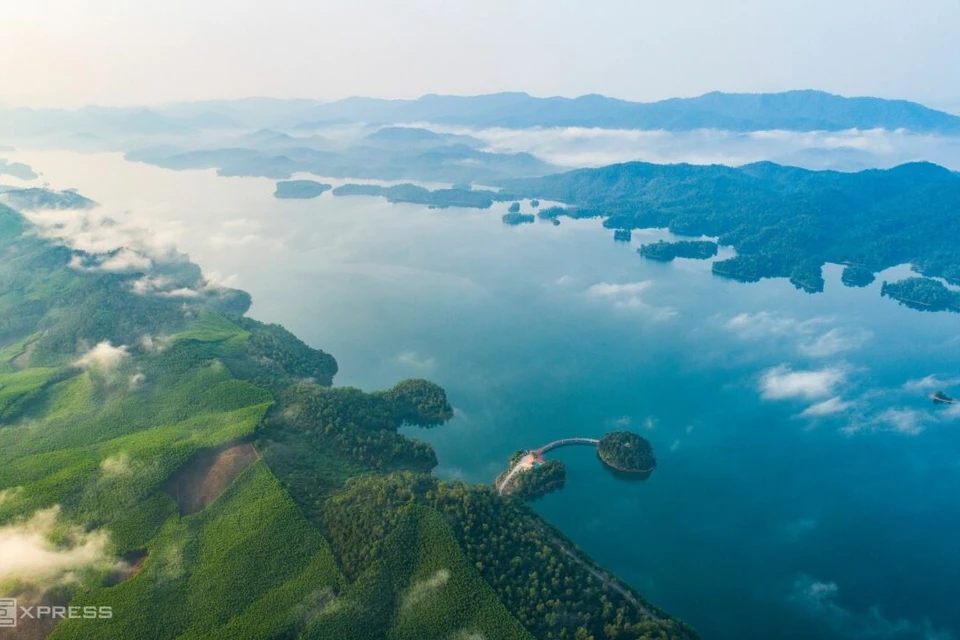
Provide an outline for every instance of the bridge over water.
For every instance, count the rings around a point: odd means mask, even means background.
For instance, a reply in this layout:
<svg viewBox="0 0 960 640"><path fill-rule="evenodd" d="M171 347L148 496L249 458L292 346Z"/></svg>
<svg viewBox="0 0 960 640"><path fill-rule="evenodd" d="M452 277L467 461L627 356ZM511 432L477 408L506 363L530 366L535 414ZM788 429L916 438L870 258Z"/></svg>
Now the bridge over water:
<svg viewBox="0 0 960 640"><path fill-rule="evenodd" d="M543 455L551 450L566 446L580 445L597 446L601 442L597 439L578 437L573 437L556 440L539 448L528 451L522 455L514 466L495 483L495 487L500 495L505 492L517 474L532 469L536 463L544 463Z"/></svg>

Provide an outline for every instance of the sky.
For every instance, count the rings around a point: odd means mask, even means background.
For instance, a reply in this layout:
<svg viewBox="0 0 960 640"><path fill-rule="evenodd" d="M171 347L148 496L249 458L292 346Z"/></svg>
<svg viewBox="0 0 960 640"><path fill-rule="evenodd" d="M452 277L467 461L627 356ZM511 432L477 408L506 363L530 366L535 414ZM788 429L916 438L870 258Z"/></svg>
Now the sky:
<svg viewBox="0 0 960 640"><path fill-rule="evenodd" d="M960 85L955 79L960 63L960 3L956 0L674 0L666 3L641 0L295 0L0 0L0 103L7 105L73 107L89 104L126 105L254 96L301 97L328 100L347 96L414 97L427 93L475 94L514 90L541 96L598 93L639 101L697 95L713 90L759 92L811 87L842 94L905 98L949 108L960 107Z"/></svg>

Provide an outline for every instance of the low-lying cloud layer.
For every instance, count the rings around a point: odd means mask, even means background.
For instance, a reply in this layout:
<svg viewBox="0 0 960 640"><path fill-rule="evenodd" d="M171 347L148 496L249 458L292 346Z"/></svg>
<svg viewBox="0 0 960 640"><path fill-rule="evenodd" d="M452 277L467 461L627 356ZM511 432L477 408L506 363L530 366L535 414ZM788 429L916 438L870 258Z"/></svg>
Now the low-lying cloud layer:
<svg viewBox="0 0 960 640"><path fill-rule="evenodd" d="M734 166L766 160L813 169L859 170L869 168L887 168L922 158L955 169L960 169L960 146L953 137L878 129L864 130L794 132L777 130L742 133L711 129L683 132L570 127L518 129L491 128L487 129L456 128L427 125L434 129L471 135L484 141L491 152L528 152L548 162L566 167L593 167L631 161L662 163L724 164Z"/></svg>
<svg viewBox="0 0 960 640"><path fill-rule="evenodd" d="M55 545L49 540L56 530L59 535L59 508L55 507L37 512L29 519L0 527L0 584L15 581L41 586L49 586L69 579L71 572L109 562L106 552L107 536L102 532L85 532L75 527L68 528L65 537L70 543L63 545Z"/></svg>
<svg viewBox="0 0 960 640"><path fill-rule="evenodd" d="M74 366L84 369L95 369L109 372L115 370L123 360L130 356L130 354L127 346L113 346L109 341L105 341L98 344L84 354L74 362Z"/></svg>

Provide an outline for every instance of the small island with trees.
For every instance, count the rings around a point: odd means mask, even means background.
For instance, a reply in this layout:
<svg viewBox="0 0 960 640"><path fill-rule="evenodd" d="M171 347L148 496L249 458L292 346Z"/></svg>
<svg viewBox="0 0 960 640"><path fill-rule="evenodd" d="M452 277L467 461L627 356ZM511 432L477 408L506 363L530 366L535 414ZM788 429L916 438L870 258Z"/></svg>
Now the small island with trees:
<svg viewBox="0 0 960 640"><path fill-rule="evenodd" d="M635 433L626 431L619 431L606 434L598 443L598 456L602 462L616 471L648 478L655 468L657 463L649 441Z"/></svg>
<svg viewBox="0 0 960 640"><path fill-rule="evenodd" d="M523 214L516 212L509 212L501 217L503 223L512 226L517 226L523 224L529 224L535 222L535 216L531 214Z"/></svg>
<svg viewBox="0 0 960 640"><path fill-rule="evenodd" d="M332 189L332 185L310 180L277 181L274 197L280 199L313 199Z"/></svg>
<svg viewBox="0 0 960 640"><path fill-rule="evenodd" d="M655 243L645 244L638 249L638 253L645 258L659 261L668 262L677 258L700 259L710 259L718 254L718 246L716 242L708 241L690 241L686 240L673 242L668 242L661 240Z"/></svg>
<svg viewBox="0 0 960 640"><path fill-rule="evenodd" d="M929 395L935 404L957 404L958 401L941 390L939 390Z"/></svg>
<svg viewBox="0 0 960 640"><path fill-rule="evenodd" d="M865 287L873 283L876 278L873 272L864 266L851 264L846 266L841 276L841 280L844 285L848 287L855 287L860 288Z"/></svg>
<svg viewBox="0 0 960 640"><path fill-rule="evenodd" d="M941 282L932 278L918 277L913 277L892 283L884 282L881 289L881 295L894 299L903 305L917 310L928 311L947 311L960 312L960 293L950 289Z"/></svg>

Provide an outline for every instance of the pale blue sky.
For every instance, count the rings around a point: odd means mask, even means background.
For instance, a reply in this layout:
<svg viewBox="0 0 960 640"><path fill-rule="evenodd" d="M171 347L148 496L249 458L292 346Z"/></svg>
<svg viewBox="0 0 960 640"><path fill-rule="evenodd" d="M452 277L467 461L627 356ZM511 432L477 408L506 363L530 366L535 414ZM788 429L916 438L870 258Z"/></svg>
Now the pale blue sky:
<svg viewBox="0 0 960 640"><path fill-rule="evenodd" d="M73 107L82 104L127 104L258 95L331 99L357 94L390 97L412 97L427 93L471 94L520 89L536 95L575 95L594 92L637 100L694 95L712 90L757 91L815 88L846 94L908 98L932 104L960 104L959 0L660 0L319 0L0 0L0 103Z"/></svg>

